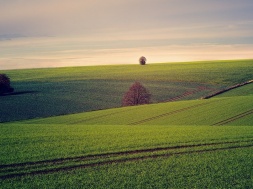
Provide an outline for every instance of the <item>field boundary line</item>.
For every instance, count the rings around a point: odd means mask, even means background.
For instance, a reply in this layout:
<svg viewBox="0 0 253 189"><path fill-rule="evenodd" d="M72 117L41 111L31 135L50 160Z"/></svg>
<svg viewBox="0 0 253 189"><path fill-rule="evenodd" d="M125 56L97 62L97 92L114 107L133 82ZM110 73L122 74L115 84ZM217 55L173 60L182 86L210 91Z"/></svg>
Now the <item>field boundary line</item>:
<svg viewBox="0 0 253 189"><path fill-rule="evenodd" d="M202 97L202 99L208 99L213 97L224 93L237 88L247 85L253 83L253 80L250 80L245 82L232 86L229 87L214 93L206 96Z"/></svg>
<svg viewBox="0 0 253 189"><path fill-rule="evenodd" d="M12 178L16 177L29 176L39 175L46 174L54 173L62 171L69 171L77 169L92 167L96 167L106 165L110 165L116 163L123 163L128 162L139 161L149 159L153 159L165 157L170 157L176 155L181 155L197 153L202 153L219 151L223 150L227 150L244 148L248 148L253 147L253 144L247 144L249 145L239 146L231 146L218 148L210 149L195 150L191 151L182 152L178 152L163 154L156 154L152 155L128 158L127 157L122 159L104 161L102 162L89 163L80 165L68 166L66 167L54 168L46 170L40 170L22 173L17 173L4 175L0 176L0 179L4 179L3 180Z"/></svg>

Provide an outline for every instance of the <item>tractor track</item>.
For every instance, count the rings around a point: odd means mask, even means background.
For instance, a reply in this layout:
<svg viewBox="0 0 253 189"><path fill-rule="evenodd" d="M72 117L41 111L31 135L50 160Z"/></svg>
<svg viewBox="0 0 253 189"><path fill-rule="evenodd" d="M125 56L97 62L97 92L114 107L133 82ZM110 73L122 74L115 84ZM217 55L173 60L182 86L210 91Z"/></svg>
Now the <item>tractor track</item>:
<svg viewBox="0 0 253 189"><path fill-rule="evenodd" d="M211 91L215 90L210 88L209 88L205 86L199 86L197 89L189 91L187 91L182 94L169 99L170 100L163 101L166 102L170 102L177 101L185 97L190 96L202 91L208 91L206 90Z"/></svg>
<svg viewBox="0 0 253 189"><path fill-rule="evenodd" d="M202 144L182 145L178 146L164 147L152 148L135 150L123 151L117 152L105 153L90 155L75 157L63 158L48 160L33 162L29 162L13 164L0 165L0 168L13 167L26 166L33 165L37 165L50 163L54 164L55 163L59 163L67 161L87 160L94 158L102 158L120 155L135 154L143 153L148 152L153 152L165 150L170 150L175 149L186 148L197 147L206 146L210 146L224 144L231 144L241 142L239 141L225 141L227 142L223 142L207 143ZM253 142L253 140L246 140L242 142Z"/></svg>
<svg viewBox="0 0 253 189"><path fill-rule="evenodd" d="M224 125L228 123L230 123L246 116L253 114L253 109L249 110L245 112L239 114L231 117L227 119L223 120L212 125L213 126L217 126Z"/></svg>
<svg viewBox="0 0 253 189"><path fill-rule="evenodd" d="M132 111L132 109L123 109L125 110L109 113L103 115L97 116L96 116L84 119L81 119L77 121L70 122L69 124L75 124L84 123L85 121L89 121L98 119L114 115L119 114L125 112Z"/></svg>
<svg viewBox="0 0 253 189"><path fill-rule="evenodd" d="M173 111L166 113L151 117L138 121L128 124L129 125L136 125L141 124L157 119L164 117L165 117L179 113L192 109L202 106L207 105L211 103L215 103L212 101L207 101L209 102L202 103L195 105L190 106L183 108ZM225 99L221 99L214 102L219 102Z"/></svg>
<svg viewBox="0 0 253 189"><path fill-rule="evenodd" d="M242 142L253 142L253 140L248 140L246 141L237 141L210 143L203 144L189 145L169 147L165 147L149 149L136 150L121 152L92 155L78 157L49 160L34 162L30 162L17 164L1 165L0 169L17 168L21 170L21 172L7 173L4 175L0 175L0 179L8 179L16 177L30 176L53 173L63 171L69 171L81 168L95 167L104 165L108 165L116 163L120 163L138 161L148 159L153 159L161 157L169 157L175 155L182 155L186 154L199 153L212 152L220 150L225 150L241 148L246 148L253 147L253 144L238 145ZM40 170L33 170L29 171L29 168L33 169L37 167L28 167L31 166L39 166L43 165L44 167L57 164L63 164L68 161L81 162L85 160L92 160L92 158L97 158L98 161L100 158L105 161L91 162L85 163L77 165L69 165L62 167L52 168ZM222 145L224 144L234 144L233 146L219 147L208 149L197 149L190 151L175 152L171 152L163 154L152 154L146 155L143 153L152 152L158 152L164 150L169 150L186 148L190 148L206 146L211 146ZM113 156L118 157L123 156L121 155L126 155L120 159L108 160L104 160L105 159ZM143 154L142 156L136 157L126 157L132 154ZM28 169L28 171L22 173L22 169L23 171ZM1 170L2 174L5 170Z"/></svg>

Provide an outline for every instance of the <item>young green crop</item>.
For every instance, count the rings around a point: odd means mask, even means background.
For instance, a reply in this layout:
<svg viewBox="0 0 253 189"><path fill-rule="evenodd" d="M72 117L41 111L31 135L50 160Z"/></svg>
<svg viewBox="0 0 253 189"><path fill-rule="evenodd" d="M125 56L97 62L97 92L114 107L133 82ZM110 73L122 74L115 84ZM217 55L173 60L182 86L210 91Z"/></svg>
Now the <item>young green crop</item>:
<svg viewBox="0 0 253 189"><path fill-rule="evenodd" d="M253 125L253 118L250 112L253 106L253 96L240 96L238 97L220 98L216 98L205 100L198 100L162 103L149 105L137 106L104 110L84 113L62 116L24 121L24 123L41 124L66 124L105 125L136 125L140 124L145 125L213 125L227 119L232 119L220 124L225 125ZM238 119L240 120L240 124L233 124Z"/></svg>
<svg viewBox="0 0 253 189"><path fill-rule="evenodd" d="M212 61L194 62L176 63L150 64L144 67L137 65L124 65L102 66L73 67L59 68L40 69L16 70L4 71L10 76L14 82L19 81L25 81L54 82L69 81L92 80L97 80L101 79L106 80L127 80L150 81L180 81L201 82L213 84L214 83L231 84L235 84L252 79L251 74L253 70L253 60L230 60L228 61Z"/></svg>
<svg viewBox="0 0 253 189"><path fill-rule="evenodd" d="M252 155L253 123L252 114L253 96L248 92L252 89L250 85L229 92L222 97L205 100L192 100L104 110L40 119L34 119L11 123L0 124L0 188L149 188L252 188ZM126 66L106 66L90 67L7 71L13 79L17 89L24 92L20 95L6 96L0 99L2 108L0 113L9 119L23 119L44 116L48 116L81 111L83 106L88 110L104 107L117 106L113 99L121 100L117 94L124 91L133 80L142 81L161 98L168 98L167 94L179 95L185 91L194 89L201 85L212 89L249 80L252 74L252 60L246 61L208 62L150 65L142 67L136 65ZM28 85L32 91L25 91ZM176 91L167 93L171 88Z"/></svg>
<svg viewBox="0 0 253 189"><path fill-rule="evenodd" d="M179 100L197 99L202 97L222 88L250 80L253 72L252 60L237 60L235 61L219 61L179 63L157 64L151 64L146 66L132 65L102 66L59 68L22 70L15 70L3 71L11 78L11 84L17 93L10 96L3 96L0 98L1 104L0 115L0 122L4 122L29 119L39 117L46 117L58 115L63 115L81 112L86 112L95 110L113 108L121 106L121 101L124 94L133 82L138 81L146 87L152 95L151 99L153 103L163 102L180 96Z"/></svg>
<svg viewBox="0 0 253 189"><path fill-rule="evenodd" d="M102 125L95 125L91 126L87 125L77 125L35 124L5 124L0 126L0 140L1 144L0 149L0 163L3 164L17 163L31 161L39 161L44 160L79 156L131 150L152 148L178 146L186 144L200 144L213 142L240 141L248 140L253 138L252 126L228 126L224 127L204 126L170 126L154 125L146 126L142 125L138 126Z"/></svg>
<svg viewBox="0 0 253 189"><path fill-rule="evenodd" d="M252 175L253 160L252 146L251 148L233 149L209 152L186 154L154 159L141 160L132 162L120 163L116 163L100 166L81 169L77 169L73 171L66 171L42 175L26 176L4 180L2 182L2 187L6 189L19 188L88 188L92 189L107 188L156 188L160 189L167 188L179 189L184 188L253 188Z"/></svg>

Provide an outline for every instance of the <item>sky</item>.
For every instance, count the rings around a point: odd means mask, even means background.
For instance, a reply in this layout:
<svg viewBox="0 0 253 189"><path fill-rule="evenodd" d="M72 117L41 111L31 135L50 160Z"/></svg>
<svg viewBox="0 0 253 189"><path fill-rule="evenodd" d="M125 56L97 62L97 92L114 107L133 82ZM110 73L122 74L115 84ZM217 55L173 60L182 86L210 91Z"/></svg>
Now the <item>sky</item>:
<svg viewBox="0 0 253 189"><path fill-rule="evenodd" d="M0 70L29 68L75 66L114 64L138 64L139 56L145 56L148 63L209 60L240 59L253 59L253 0L247 0L42 0L0 0Z"/></svg>

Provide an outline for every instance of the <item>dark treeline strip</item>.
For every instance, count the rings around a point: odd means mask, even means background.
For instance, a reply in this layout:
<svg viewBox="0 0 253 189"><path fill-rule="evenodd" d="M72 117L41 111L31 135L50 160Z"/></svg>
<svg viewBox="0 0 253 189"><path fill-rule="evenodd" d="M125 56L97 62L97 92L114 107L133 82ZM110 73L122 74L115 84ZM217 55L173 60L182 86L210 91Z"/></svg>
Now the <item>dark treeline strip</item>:
<svg viewBox="0 0 253 189"><path fill-rule="evenodd" d="M253 83L253 80L252 80L238 84L232 86L225 89L219 91L207 96L201 98L204 99L208 99L221 94L229 91L236 88L244 86L248 84Z"/></svg>

